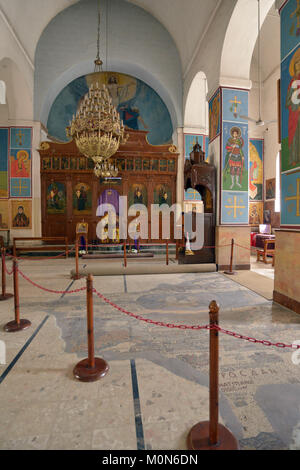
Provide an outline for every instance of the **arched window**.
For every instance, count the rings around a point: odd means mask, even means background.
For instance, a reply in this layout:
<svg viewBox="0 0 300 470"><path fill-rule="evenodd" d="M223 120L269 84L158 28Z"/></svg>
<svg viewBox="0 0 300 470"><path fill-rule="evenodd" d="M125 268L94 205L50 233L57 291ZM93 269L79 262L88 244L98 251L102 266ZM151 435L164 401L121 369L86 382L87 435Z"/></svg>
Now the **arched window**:
<svg viewBox="0 0 300 470"><path fill-rule="evenodd" d="M281 156L279 151L276 158L276 191L275 208L275 212L280 212L281 210L281 183L280 185L281 179Z"/></svg>
<svg viewBox="0 0 300 470"><path fill-rule="evenodd" d="M0 80L0 105L6 104L6 85L4 81L2 80Z"/></svg>

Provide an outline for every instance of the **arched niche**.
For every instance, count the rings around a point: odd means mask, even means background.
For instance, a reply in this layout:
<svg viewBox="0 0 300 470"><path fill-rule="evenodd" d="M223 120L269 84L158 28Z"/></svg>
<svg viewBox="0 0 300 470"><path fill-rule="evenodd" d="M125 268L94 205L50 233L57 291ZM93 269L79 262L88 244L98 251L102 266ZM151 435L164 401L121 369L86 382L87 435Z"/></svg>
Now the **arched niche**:
<svg viewBox="0 0 300 470"><path fill-rule="evenodd" d="M195 76L192 82L188 93L185 107L184 118L184 127L197 130L204 132L208 132L208 103L206 98L207 96L208 88L206 76L204 72L199 71Z"/></svg>
<svg viewBox="0 0 300 470"><path fill-rule="evenodd" d="M5 81L1 80L0 81L0 105L6 105L6 85Z"/></svg>
<svg viewBox="0 0 300 470"><path fill-rule="evenodd" d="M251 0L239 0L236 4L227 29L223 46L221 59L220 76L221 85L226 86L241 86L250 87L250 70L253 53L258 35L258 2ZM274 0L260 0L261 22L261 26L274 3Z"/></svg>
<svg viewBox="0 0 300 470"><path fill-rule="evenodd" d="M14 61L9 58L5 58L0 61L0 76L5 85L5 96L7 111L7 119L14 120L32 120L33 116L32 102L29 88L24 76L19 68Z"/></svg>
<svg viewBox="0 0 300 470"><path fill-rule="evenodd" d="M103 69L135 76L146 83L155 90L165 103L170 113L174 128L182 127L183 123L182 108L182 74L180 56L174 40L164 26L151 15L141 8L123 0L101 0L100 55L104 63ZM35 61L34 110L35 120L41 121L45 126L48 119L49 112L54 101L63 88L76 78L93 72L97 45L97 0L81 0L59 13L45 28L39 40L36 50Z"/></svg>

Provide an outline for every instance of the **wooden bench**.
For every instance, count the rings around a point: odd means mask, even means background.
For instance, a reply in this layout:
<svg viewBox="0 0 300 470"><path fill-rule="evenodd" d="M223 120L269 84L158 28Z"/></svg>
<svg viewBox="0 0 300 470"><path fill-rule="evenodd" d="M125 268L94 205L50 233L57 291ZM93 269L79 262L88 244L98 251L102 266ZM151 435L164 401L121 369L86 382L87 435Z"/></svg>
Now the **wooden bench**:
<svg viewBox="0 0 300 470"><path fill-rule="evenodd" d="M66 258L68 258L69 251L68 238L66 237L24 237L20 238L13 238L13 256L16 258L19 252L44 251L52 251L61 250L66 252ZM22 241L31 242L37 241L44 242L53 242L53 245L46 244L42 244L38 246L37 245L33 246L30 244L25 245L17 246L17 243ZM64 242L60 244L59 242Z"/></svg>
<svg viewBox="0 0 300 470"><path fill-rule="evenodd" d="M265 264L269 264L267 260L267 257L270 256L274 259L272 259L272 264L274 267L275 259L275 240L265 240L264 243L264 249L257 249L257 261L259 262L262 256L262 259ZM273 245L273 248L269 248L269 245Z"/></svg>

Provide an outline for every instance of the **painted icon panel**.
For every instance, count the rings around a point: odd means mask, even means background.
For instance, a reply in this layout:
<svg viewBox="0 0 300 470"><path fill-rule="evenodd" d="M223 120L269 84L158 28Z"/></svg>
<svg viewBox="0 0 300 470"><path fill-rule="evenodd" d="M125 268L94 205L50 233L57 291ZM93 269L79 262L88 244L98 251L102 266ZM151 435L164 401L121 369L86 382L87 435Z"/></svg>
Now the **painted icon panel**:
<svg viewBox="0 0 300 470"><path fill-rule="evenodd" d="M248 125L236 125L232 123L225 122L223 125L223 190L238 191L248 191Z"/></svg>
<svg viewBox="0 0 300 470"><path fill-rule="evenodd" d="M264 148L264 143L263 139L250 139L249 144L249 201L263 201L263 183L264 175L263 164L264 154L263 156Z"/></svg>
<svg viewBox="0 0 300 470"><path fill-rule="evenodd" d="M78 183L73 190L73 215L88 215L92 214L92 192L91 188L88 184L84 183Z"/></svg>
<svg viewBox="0 0 300 470"><path fill-rule="evenodd" d="M29 200L11 200L11 221L12 221L11 225L13 229L32 229L32 202Z"/></svg>
<svg viewBox="0 0 300 470"><path fill-rule="evenodd" d="M66 211L66 189L65 184L58 182L53 182L48 186L47 193L47 210L48 214L64 214Z"/></svg>

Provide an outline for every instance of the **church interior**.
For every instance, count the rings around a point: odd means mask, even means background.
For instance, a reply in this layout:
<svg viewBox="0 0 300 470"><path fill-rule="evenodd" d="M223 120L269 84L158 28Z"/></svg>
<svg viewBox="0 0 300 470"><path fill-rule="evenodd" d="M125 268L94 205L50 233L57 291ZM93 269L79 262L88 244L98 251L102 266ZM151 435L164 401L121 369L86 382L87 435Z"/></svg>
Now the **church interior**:
<svg viewBox="0 0 300 470"><path fill-rule="evenodd" d="M0 236L2 279L0 338L0 450L141 450L147 451L230 450L300 450L300 0L25 0L0 0Z"/></svg>

